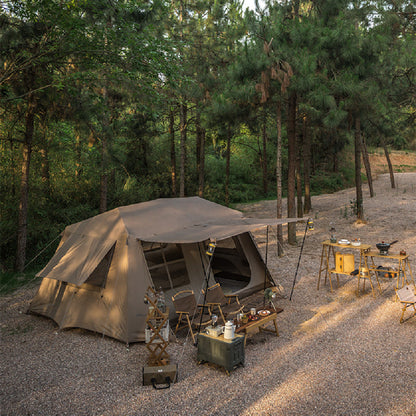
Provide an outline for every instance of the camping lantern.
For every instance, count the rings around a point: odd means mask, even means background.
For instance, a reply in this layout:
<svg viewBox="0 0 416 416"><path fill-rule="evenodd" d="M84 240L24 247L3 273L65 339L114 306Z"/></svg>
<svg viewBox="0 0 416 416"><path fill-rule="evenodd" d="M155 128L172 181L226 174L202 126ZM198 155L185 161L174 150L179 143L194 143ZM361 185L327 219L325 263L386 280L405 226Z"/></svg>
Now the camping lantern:
<svg viewBox="0 0 416 416"><path fill-rule="evenodd" d="M307 221L308 230L312 231L313 229L314 231L314 224L312 218L309 218Z"/></svg>
<svg viewBox="0 0 416 416"><path fill-rule="evenodd" d="M334 227L331 222L331 226L329 231L330 233L330 241L331 243L335 243L337 242L336 237L336 231L335 227Z"/></svg>
<svg viewBox="0 0 416 416"><path fill-rule="evenodd" d="M208 245L206 253L208 256L212 256L215 250L216 244L215 242L211 241Z"/></svg>

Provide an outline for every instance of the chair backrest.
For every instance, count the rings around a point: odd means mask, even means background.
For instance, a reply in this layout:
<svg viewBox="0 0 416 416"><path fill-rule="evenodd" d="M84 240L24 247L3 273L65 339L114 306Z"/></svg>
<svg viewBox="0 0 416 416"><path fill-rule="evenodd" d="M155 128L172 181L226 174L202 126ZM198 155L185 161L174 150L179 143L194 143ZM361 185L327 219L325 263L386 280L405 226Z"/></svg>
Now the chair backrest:
<svg viewBox="0 0 416 416"><path fill-rule="evenodd" d="M400 289L401 290L396 290L397 295L398 297L401 302L408 302L412 303L416 302L415 288L411 285L407 285Z"/></svg>
<svg viewBox="0 0 416 416"><path fill-rule="evenodd" d="M216 284L208 288L207 287L206 302L209 303L216 303L222 305L223 305L227 304L227 300L219 283L216 283Z"/></svg>
<svg viewBox="0 0 416 416"><path fill-rule="evenodd" d="M174 305L176 313L184 312L192 314L196 311L197 306L193 290L184 290L177 293L172 297L172 301Z"/></svg>

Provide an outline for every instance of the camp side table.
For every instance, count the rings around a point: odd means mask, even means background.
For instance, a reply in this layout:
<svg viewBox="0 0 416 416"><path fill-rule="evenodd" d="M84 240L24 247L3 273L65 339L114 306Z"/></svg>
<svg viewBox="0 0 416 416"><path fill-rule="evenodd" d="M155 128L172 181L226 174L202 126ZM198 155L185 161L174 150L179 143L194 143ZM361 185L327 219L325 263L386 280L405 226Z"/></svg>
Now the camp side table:
<svg viewBox="0 0 416 416"><path fill-rule="evenodd" d="M397 254L388 254L384 255L377 251L369 251L364 254L366 267L369 269L369 273L374 273L378 279L378 272L383 272L391 274L397 274L396 289L399 289L405 285L409 283L408 277L406 271L407 270L412 283L415 284L412 272L408 258L410 256L407 254L403 255ZM398 262L398 270L388 269L377 269L374 258L380 258L393 260ZM370 260L370 264L368 264L368 259Z"/></svg>
<svg viewBox="0 0 416 416"><path fill-rule="evenodd" d="M214 336L204 333L198 333L198 347L197 358L198 364L209 362L223 367L228 375L237 365L244 365L245 353L244 346L245 348L245 336L236 334L233 339L224 339L224 335Z"/></svg>
<svg viewBox="0 0 416 416"><path fill-rule="evenodd" d="M263 331L268 332L275 333L278 338L279 334L276 320L277 314L283 312L283 308L276 308L276 310L271 309L267 309L270 313L269 315L260 317L259 319L254 321L250 321L246 324L243 325L236 329L236 333L244 333L246 336L246 338L253 333L255 333ZM274 329L265 328L265 325L270 322L273 322Z"/></svg>
<svg viewBox="0 0 416 416"><path fill-rule="evenodd" d="M335 248L340 249L346 249L359 250L360 255L359 264L359 271L363 264L365 264L364 254L371 249L371 245L367 244L360 244L359 246L355 246L350 244L345 244L333 243L329 240L322 241L322 251L321 256L319 273L317 286L317 290L319 290L321 277L322 273L325 272L325 285L328 277L329 279L331 291L333 293L333 289L331 277L331 273L337 273L337 281L339 284L338 276L339 274L346 275L350 275L350 273L346 273L340 272L335 270ZM334 268L330 268L331 257L334 264ZM359 280L358 283L359 286Z"/></svg>

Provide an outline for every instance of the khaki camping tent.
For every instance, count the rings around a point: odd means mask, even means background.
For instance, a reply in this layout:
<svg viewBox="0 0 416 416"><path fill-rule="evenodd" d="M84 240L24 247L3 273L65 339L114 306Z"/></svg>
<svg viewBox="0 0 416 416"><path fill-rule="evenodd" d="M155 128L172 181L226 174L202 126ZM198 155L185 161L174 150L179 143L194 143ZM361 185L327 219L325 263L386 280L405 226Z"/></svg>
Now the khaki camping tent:
<svg viewBox="0 0 416 416"><path fill-rule="evenodd" d="M211 263L209 285L219 281L225 290L244 296L262 288L266 277L271 278L252 238L250 231L263 226L287 223L289 220L243 218L242 213L197 197L183 198L161 199L118 208L66 227L57 251L46 266L36 275L43 278L38 292L31 303L29 311L52 318L61 328L76 327L92 330L128 343L144 340L145 317L148 309L143 300L146 289L150 286L163 289L167 300L177 291L189 288L198 294L204 286L209 260L206 254L206 247L211 238L218 242Z"/></svg>

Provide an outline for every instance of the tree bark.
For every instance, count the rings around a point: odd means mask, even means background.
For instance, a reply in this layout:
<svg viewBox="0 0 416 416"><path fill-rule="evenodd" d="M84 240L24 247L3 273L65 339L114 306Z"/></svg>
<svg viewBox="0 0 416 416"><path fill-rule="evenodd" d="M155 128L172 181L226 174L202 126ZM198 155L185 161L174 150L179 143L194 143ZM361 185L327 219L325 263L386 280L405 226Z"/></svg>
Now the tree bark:
<svg viewBox="0 0 416 416"><path fill-rule="evenodd" d="M301 135L297 135L297 141L296 164L296 184L297 206L297 214L298 218L302 218L303 216L303 195L302 188L301 165L301 158L302 140L300 136Z"/></svg>
<svg viewBox="0 0 416 416"><path fill-rule="evenodd" d="M385 155L388 165L390 177L391 186L394 190L395 187L395 183L394 174L393 168L388 150L386 145L384 143L383 147Z"/></svg>
<svg viewBox="0 0 416 416"><path fill-rule="evenodd" d="M108 183L108 148L110 133L110 106L107 87L104 85L102 92L103 102L106 107L103 113L101 136L101 165L100 188L100 199L99 212L103 213L107 211ZM105 76L103 81L106 82Z"/></svg>
<svg viewBox="0 0 416 416"><path fill-rule="evenodd" d="M100 190L100 202L99 213L103 213L107 211L107 200L108 188L107 165L107 141L106 132L102 135L101 144L101 167Z"/></svg>
<svg viewBox="0 0 416 416"><path fill-rule="evenodd" d="M75 167L75 180L78 184L80 176L81 166L81 152L80 133L79 126L76 127L78 127L76 131L75 138L75 152L76 156Z"/></svg>
<svg viewBox="0 0 416 416"><path fill-rule="evenodd" d="M230 200L229 193L230 171L230 161L231 149L230 151L231 145L231 135L232 135L231 131L231 127L232 126L228 125L227 139L226 152L226 171L225 192L225 202L226 206L229 206L229 198Z"/></svg>
<svg viewBox="0 0 416 416"><path fill-rule="evenodd" d="M277 185L276 216L278 218L282 218L282 130L281 109L281 105L280 100L277 105L276 126L277 124L277 137L276 160L276 181ZM284 252L283 247L283 225L277 225L277 253L279 257L283 256Z"/></svg>
<svg viewBox="0 0 416 416"><path fill-rule="evenodd" d="M29 200L29 176L34 128L35 106L35 101L33 95L29 94L25 120L25 133L24 137L22 161L20 191L20 201L18 213L17 250L15 267L18 272L23 272L26 260L27 232L28 198Z"/></svg>
<svg viewBox="0 0 416 416"><path fill-rule="evenodd" d="M262 169L263 189L263 193L266 198L268 191L267 175L268 177L267 155L267 138L266 123L267 121L266 116L266 112L264 111L263 123L262 130Z"/></svg>
<svg viewBox="0 0 416 416"><path fill-rule="evenodd" d="M198 110L196 118L196 155L197 164L198 186L198 196L203 198L204 192L204 180L205 158L205 130L201 127L200 120L200 114Z"/></svg>
<svg viewBox="0 0 416 416"><path fill-rule="evenodd" d="M303 120L303 153L304 175L304 213L308 215L312 208L310 189L311 162L311 143L307 128L307 120L306 115Z"/></svg>
<svg viewBox="0 0 416 416"><path fill-rule="evenodd" d="M41 179L42 183L43 191L48 194L50 193L50 181L49 156L47 136L47 129L45 123L42 123L42 141L41 146L39 151L41 156Z"/></svg>
<svg viewBox="0 0 416 416"><path fill-rule="evenodd" d="M169 125L170 147L170 161L171 167L170 165L171 175L171 185L172 197L176 197L177 193L176 176L176 157L175 142L174 119L174 113L172 108L169 113Z"/></svg>
<svg viewBox="0 0 416 416"><path fill-rule="evenodd" d="M186 163L186 150L187 128L186 124L187 120L187 107L185 103L181 103L180 106L180 193L179 197L185 197L185 185Z"/></svg>
<svg viewBox="0 0 416 416"><path fill-rule="evenodd" d="M361 139L360 122L360 118L356 116L355 121L355 174L356 196L356 214L358 220L363 220L363 199L362 192L361 169Z"/></svg>
<svg viewBox="0 0 416 416"><path fill-rule="evenodd" d="M361 135L361 146L362 156L366 172L369 189L371 199L374 195L372 176L371 167L369 158L367 148L364 137Z"/></svg>
<svg viewBox="0 0 416 416"><path fill-rule="evenodd" d="M288 121L287 125L288 141L288 193L287 198L288 218L296 218L296 207L295 203L296 183L296 176L295 178L296 170L296 103L297 99L295 93L291 93L288 104ZM288 223L288 243L292 245L296 245L296 223Z"/></svg>

